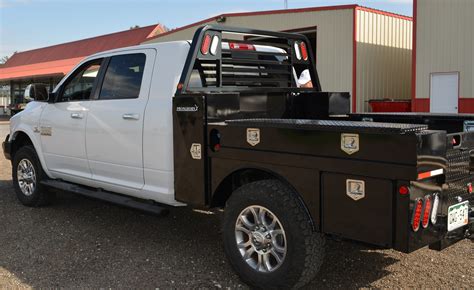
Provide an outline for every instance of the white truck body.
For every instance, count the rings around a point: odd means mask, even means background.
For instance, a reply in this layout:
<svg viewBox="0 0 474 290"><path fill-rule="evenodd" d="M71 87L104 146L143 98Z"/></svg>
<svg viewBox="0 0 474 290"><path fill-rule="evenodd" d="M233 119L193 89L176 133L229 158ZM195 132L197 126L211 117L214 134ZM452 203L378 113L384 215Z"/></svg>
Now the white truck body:
<svg viewBox="0 0 474 290"><path fill-rule="evenodd" d="M14 140L19 131L26 133L32 141L45 172L49 177L127 195L175 206L185 205L174 199L172 110L172 97L176 89L190 46L188 41L166 43L136 46L99 53L85 59L80 63L59 83L54 92L82 65L93 60L120 55L142 53L146 55L146 61L139 96L135 99L99 100L88 100L50 103L44 102L30 102L23 112L12 117L10 140Z"/></svg>

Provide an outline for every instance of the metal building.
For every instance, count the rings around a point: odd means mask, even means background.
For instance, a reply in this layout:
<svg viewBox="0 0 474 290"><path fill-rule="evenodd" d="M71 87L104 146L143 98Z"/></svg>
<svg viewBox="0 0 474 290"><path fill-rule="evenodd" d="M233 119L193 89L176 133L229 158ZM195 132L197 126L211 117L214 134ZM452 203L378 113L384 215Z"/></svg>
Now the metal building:
<svg viewBox="0 0 474 290"><path fill-rule="evenodd" d="M178 28L148 40L144 43L191 39L196 28L204 24L217 23L225 25L245 27L268 30L297 32L305 34L309 39L314 50L317 65L323 90L330 91L346 91L352 93L352 110L359 112L368 111L368 101L374 99L410 99L411 94L412 18L356 5L339 6L323 7L256 12L224 14Z"/></svg>
<svg viewBox="0 0 474 290"><path fill-rule="evenodd" d="M460 113L474 113L474 0L414 0L415 36L413 59L413 85L412 97L413 110L421 112Z"/></svg>

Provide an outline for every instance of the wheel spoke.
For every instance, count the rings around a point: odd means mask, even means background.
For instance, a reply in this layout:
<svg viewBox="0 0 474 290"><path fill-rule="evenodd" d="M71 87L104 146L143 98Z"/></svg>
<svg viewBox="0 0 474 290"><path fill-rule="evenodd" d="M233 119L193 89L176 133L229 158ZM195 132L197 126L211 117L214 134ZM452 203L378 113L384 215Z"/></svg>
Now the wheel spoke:
<svg viewBox="0 0 474 290"><path fill-rule="evenodd" d="M241 221L244 226L248 229L252 229L254 228L256 224L253 223L249 221L247 216L245 215L241 215L240 218Z"/></svg>
<svg viewBox="0 0 474 290"><path fill-rule="evenodd" d="M263 255L264 265L265 270L267 271L271 271L272 269L271 263L270 260L270 255L271 254L267 253Z"/></svg>
<svg viewBox="0 0 474 290"><path fill-rule="evenodd" d="M250 247L245 253L244 257L243 255L244 260L246 260L250 259L253 253L255 253L255 251L253 247Z"/></svg>
<svg viewBox="0 0 474 290"><path fill-rule="evenodd" d="M256 210L253 206L252 208L251 206L250 211L252 214L254 218L255 223L256 225L261 224L261 222L259 218L259 216L257 212L257 208Z"/></svg>
<svg viewBox="0 0 474 290"><path fill-rule="evenodd" d="M244 232L245 234L250 235L251 231L245 227L241 226L236 226L236 231Z"/></svg>
<svg viewBox="0 0 474 290"><path fill-rule="evenodd" d="M282 263L282 259L279 255L275 250L276 249L272 249L270 253L271 253L271 254L276 260L278 264L281 264Z"/></svg>

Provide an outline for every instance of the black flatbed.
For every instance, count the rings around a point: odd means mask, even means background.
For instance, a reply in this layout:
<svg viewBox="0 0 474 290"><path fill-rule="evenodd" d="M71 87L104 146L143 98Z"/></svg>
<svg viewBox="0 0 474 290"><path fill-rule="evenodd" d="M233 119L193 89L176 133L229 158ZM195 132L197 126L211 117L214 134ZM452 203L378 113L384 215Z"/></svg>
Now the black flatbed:
<svg viewBox="0 0 474 290"><path fill-rule="evenodd" d="M226 120L225 123L229 125L251 127L251 126L260 127L269 127L291 129L316 130L321 131L336 131L387 134L398 134L417 133L428 129L428 125L420 124L386 123L380 122L351 121L335 120L321 120L299 119L278 119L257 118L253 119L246 119Z"/></svg>

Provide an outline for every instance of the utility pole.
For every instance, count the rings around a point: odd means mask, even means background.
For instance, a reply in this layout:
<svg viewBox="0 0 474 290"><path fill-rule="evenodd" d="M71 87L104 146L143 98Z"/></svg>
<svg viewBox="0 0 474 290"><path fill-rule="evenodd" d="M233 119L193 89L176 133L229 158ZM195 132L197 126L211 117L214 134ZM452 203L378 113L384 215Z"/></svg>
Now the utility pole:
<svg viewBox="0 0 474 290"><path fill-rule="evenodd" d="M285 9L288 9L288 0L284 0L284 5Z"/></svg>

